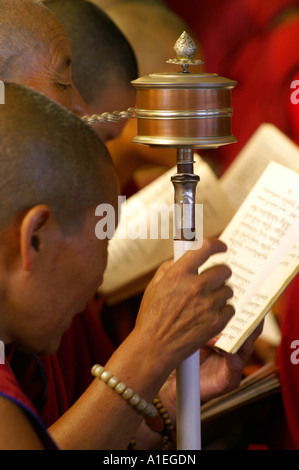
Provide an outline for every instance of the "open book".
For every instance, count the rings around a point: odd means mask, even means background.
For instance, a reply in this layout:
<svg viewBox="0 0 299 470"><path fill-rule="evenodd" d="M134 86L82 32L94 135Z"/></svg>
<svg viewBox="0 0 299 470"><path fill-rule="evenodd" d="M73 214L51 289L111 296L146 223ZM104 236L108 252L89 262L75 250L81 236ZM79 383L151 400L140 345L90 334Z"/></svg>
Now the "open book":
<svg viewBox="0 0 299 470"><path fill-rule="evenodd" d="M219 235L228 224L269 163L272 160L296 171L299 171L299 149L272 124L263 124L252 137L223 177L219 181L208 165L198 158L194 171L200 176L200 182L198 186L196 203L203 203L203 236ZM137 280L143 279L147 274L151 275L154 270L165 260L173 257L173 244L172 239L158 239L154 240L142 239L118 239L117 235L109 242L109 251L108 264L100 291L108 296L117 292L121 292L119 300L135 292L128 288L130 282L138 286ZM127 201L127 214L132 214L122 223L134 225L147 221L147 214L146 210L140 219L140 209L155 203L171 204L173 200L173 189L169 178L177 171L174 167ZM255 301L254 308L258 310L262 307L262 316L266 312L298 269L298 245L295 245L296 231L298 236L298 222L294 221L293 235L288 235L288 243L294 243L293 251L282 254L282 249L278 250L280 254L269 255L277 265L276 273L272 275L265 287L272 292L266 303L261 305ZM271 164L273 175L268 173L268 178L274 182L275 191L293 190L282 185L282 173L286 175L287 183L294 179L294 185L299 188L298 176L291 171L292 179L288 179L288 170L277 173L275 165ZM242 335L242 341L232 347L223 344L223 337L218 347L235 351L246 337L239 330L239 325L235 332ZM253 294L255 287L261 281L256 281L251 286L249 296ZM263 258L253 263L258 269ZM252 219L246 222L249 227L255 223ZM229 235L231 227L224 232L225 236ZM296 200L296 192L291 195ZM269 270L273 271L271 261ZM239 294L244 287L240 285ZM267 274L263 271L263 279ZM268 215L265 210L264 218ZM285 271L285 262L288 266ZM238 218L232 223L236 224ZM141 288L145 286L140 283ZM265 222L265 232L267 227Z"/></svg>
<svg viewBox="0 0 299 470"><path fill-rule="evenodd" d="M109 241L108 254L108 264L100 290L104 294L108 296L112 294L114 299L120 299L124 296L128 296L132 292L129 287L131 282L138 291L139 284L143 289L145 287L143 283L138 284L138 281L145 279L148 272L151 278L153 272L162 262L173 257L173 212L169 210L167 224L170 232L163 239L160 235L156 238L150 238L150 226L151 206L171 208L174 200L174 190L170 179L178 170L174 167L124 202L120 220L113 239ZM203 233L204 237L214 236L220 234L232 217L235 211L221 187L217 178L207 163L206 163L196 154L195 159L194 172L200 176L200 180L196 194L196 204L202 204L203 212ZM138 232L143 236L138 238ZM118 297L115 293L120 293Z"/></svg>
<svg viewBox="0 0 299 470"><path fill-rule="evenodd" d="M274 125L266 123L261 125L253 135L224 174L219 181L221 187L229 199L234 208L237 209L247 196L269 163L272 161L279 163L284 166L295 171L299 172L299 148L286 136L277 128Z"/></svg>
<svg viewBox="0 0 299 470"><path fill-rule="evenodd" d="M299 271L299 174L275 162L271 162L248 195L231 221L220 237L228 246L227 252L213 256L199 269L201 271L215 264L227 264L233 270L230 282L234 291L233 302L236 312L223 331L215 345L216 348L224 350L230 353L235 353L273 305L286 286Z"/></svg>

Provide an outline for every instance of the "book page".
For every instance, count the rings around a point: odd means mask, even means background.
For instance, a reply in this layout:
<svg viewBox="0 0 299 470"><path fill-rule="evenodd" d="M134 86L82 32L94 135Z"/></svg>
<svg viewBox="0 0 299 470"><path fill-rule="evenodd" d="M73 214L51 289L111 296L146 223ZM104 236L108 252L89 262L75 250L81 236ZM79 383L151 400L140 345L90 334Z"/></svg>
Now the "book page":
<svg viewBox="0 0 299 470"><path fill-rule="evenodd" d="M286 256L272 272L267 279L263 282L258 290L246 304L233 318L226 326L215 346L220 349L235 353L254 329L256 328L261 320L278 298L291 280L299 273L299 240Z"/></svg>
<svg viewBox="0 0 299 470"><path fill-rule="evenodd" d="M220 179L221 186L229 198L232 205L237 209L241 204L249 193L254 185L269 163L274 161L282 165L295 171L299 171L299 148L275 126L271 124L262 124L247 143L229 168Z"/></svg>
<svg viewBox="0 0 299 470"><path fill-rule="evenodd" d="M261 319L264 314L271 308L273 301L298 270L299 234L299 174L292 171L274 162L271 162L220 237L228 245L228 252L213 256L200 270L215 264L222 263L229 265L232 270L230 282L234 291L233 302L236 312L222 333L215 346L228 352L235 352Z"/></svg>
<svg viewBox="0 0 299 470"><path fill-rule="evenodd" d="M278 322L274 312L270 310L265 317L264 322L263 330L259 338L263 339L264 340L271 345L275 347L277 347L280 345L282 336L280 326Z"/></svg>
<svg viewBox="0 0 299 470"><path fill-rule="evenodd" d="M177 171L175 166L150 184L128 199L122 212L120 222L113 238L109 243L108 252L108 264L104 276L103 285L98 289L105 294L109 294L154 270L165 260L173 258L173 237L172 233L173 225L172 213L170 211L168 219L163 222L167 227L165 239L160 236L162 232L159 229L159 235L157 239L150 238L150 208L156 205L172 206L174 201L174 189L170 179ZM205 237L218 235L232 218L234 210L219 185L217 178L209 166L199 156L195 155L194 173L200 177L196 192L196 204L203 204L203 233ZM143 238L137 236L134 240L132 236L139 231Z"/></svg>

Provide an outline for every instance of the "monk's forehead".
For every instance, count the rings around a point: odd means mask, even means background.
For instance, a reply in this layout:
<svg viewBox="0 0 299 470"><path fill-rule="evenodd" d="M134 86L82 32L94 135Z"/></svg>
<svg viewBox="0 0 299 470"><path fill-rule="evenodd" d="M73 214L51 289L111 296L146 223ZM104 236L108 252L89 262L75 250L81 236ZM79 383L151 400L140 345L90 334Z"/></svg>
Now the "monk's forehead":
<svg viewBox="0 0 299 470"><path fill-rule="evenodd" d="M3 1L8 7L5 10L5 21L11 33L18 31L18 38L23 37L25 45L31 47L33 54L39 50L41 50L49 56L54 63L62 50L67 52L70 56L70 44L66 33L63 27L54 14L41 3L33 0L9 0L10 3L6 3L8 0L0 0L0 8Z"/></svg>
<svg viewBox="0 0 299 470"><path fill-rule="evenodd" d="M47 53L52 64L58 72L62 73L66 68L70 66L72 56L70 43L67 35L62 26L56 21L50 21L47 30L45 29L43 36L43 40Z"/></svg>
<svg viewBox="0 0 299 470"><path fill-rule="evenodd" d="M46 9L46 11L41 11L37 13L43 18L43 21L36 24L35 26L37 29L37 36L39 36L42 45L54 62L58 59L61 53L62 52L70 56L71 54L71 49L69 40L67 35L63 27L53 13Z"/></svg>

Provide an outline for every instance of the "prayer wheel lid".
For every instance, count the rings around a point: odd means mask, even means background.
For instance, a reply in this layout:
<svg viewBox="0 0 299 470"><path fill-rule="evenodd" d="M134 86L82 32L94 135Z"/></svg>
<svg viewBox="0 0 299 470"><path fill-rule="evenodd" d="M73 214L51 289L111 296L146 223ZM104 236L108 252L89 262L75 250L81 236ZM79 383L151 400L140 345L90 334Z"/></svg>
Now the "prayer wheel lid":
<svg viewBox="0 0 299 470"><path fill-rule="evenodd" d="M236 85L235 81L225 78L213 73L205 73L191 74L183 72L176 73L154 73L147 76L141 77L133 81L132 84L137 88L212 88L232 88Z"/></svg>

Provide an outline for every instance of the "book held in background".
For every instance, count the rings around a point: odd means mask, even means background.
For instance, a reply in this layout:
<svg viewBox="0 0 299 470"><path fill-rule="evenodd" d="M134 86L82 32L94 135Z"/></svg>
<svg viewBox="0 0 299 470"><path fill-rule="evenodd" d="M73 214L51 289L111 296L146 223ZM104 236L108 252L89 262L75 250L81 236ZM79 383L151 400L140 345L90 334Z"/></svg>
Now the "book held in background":
<svg viewBox="0 0 299 470"><path fill-rule="evenodd" d="M127 200L121 215L120 222L113 239L109 241L108 254L108 264L104 276L104 281L100 288L100 292L113 299L121 299L118 294L125 297L132 291L126 287L131 283L137 285L138 292L138 280L149 273L151 275L163 261L173 258L173 214L170 209L167 223L169 231L165 238L161 238L162 226L157 238L151 238L150 227L152 210L154 206L163 210L173 206L174 198L174 190L170 179L177 170L172 168ZM203 212L203 236L208 237L220 234L234 214L234 210L225 193L220 186L217 178L209 166L197 155L194 170L200 177L196 198L196 204L202 204ZM133 237L134 233L138 234L138 230L143 237ZM141 282L141 288L145 287ZM126 238L123 234L127 234Z"/></svg>
<svg viewBox="0 0 299 470"><path fill-rule="evenodd" d="M231 352L235 352L268 311L291 279L298 273L299 255L299 167L299 148L274 126L270 124L262 124L223 176L219 180L208 165L198 156L194 171L200 176L196 202L203 204L203 237L219 235L222 231L221 239L227 243L229 250L225 255L213 256L206 265L225 262L231 266L233 273L231 280L235 295L233 300L236 310L236 314L222 334L217 343L218 348ZM119 291L123 293L119 300L130 295L129 283L135 283L146 274L151 273L165 260L173 257L173 239L119 239L115 237L109 244L108 265L100 291L108 297ZM173 168L149 185L144 188L127 201L127 212L131 210L131 216L127 217L126 224L133 226L148 218L147 209L141 218L138 208L149 208L151 204L173 204L173 190L170 178L177 170Z"/></svg>
<svg viewBox="0 0 299 470"><path fill-rule="evenodd" d="M238 387L225 394L210 400L202 405L201 406L201 418L202 422L208 421L230 412L253 402L258 399L280 392L281 390L278 367L274 363L269 362L248 376L243 379Z"/></svg>

